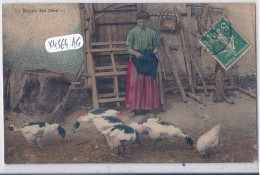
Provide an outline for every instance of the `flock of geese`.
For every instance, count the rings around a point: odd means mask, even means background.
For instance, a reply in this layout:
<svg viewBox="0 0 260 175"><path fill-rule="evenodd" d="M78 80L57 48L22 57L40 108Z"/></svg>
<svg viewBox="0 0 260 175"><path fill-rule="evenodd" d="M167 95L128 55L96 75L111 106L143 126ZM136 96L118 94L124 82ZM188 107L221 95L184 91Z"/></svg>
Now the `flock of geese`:
<svg viewBox="0 0 260 175"><path fill-rule="evenodd" d="M148 116L143 116L137 120L132 122L128 125L125 124L117 117L123 113L117 110L109 109L94 109L86 115L79 117L74 125L74 133L78 132L81 127L82 127L82 123L86 123L90 122L94 124L97 130L102 134L103 134L107 142L111 149L117 149L119 155L124 155L126 146L130 144L136 143L142 146L142 135L148 134L154 143L153 148L154 151L156 149L156 145L159 141L163 140L167 140L177 138L182 138L186 140L187 144L193 147L193 140L184 132L180 128L173 124L168 122L163 121L158 118L151 118ZM35 144L41 149L38 144L40 139L47 135L59 134L63 138L65 138L66 132L63 127L59 124L49 124L45 122L32 122L19 128L16 127L12 124L7 128L11 131L21 131L26 140L31 144ZM199 138L196 144L197 149L203 158L206 158L207 152L210 149L217 146L218 142L220 129L220 125L216 125L210 130L201 136ZM122 148L122 151L119 149Z"/></svg>

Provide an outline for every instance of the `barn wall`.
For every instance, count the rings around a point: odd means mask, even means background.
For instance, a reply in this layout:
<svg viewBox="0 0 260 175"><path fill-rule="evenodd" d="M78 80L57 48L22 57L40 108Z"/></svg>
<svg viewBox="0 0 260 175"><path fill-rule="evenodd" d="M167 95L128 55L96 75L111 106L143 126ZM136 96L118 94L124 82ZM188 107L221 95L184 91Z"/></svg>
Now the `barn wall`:
<svg viewBox="0 0 260 175"><path fill-rule="evenodd" d="M48 53L45 49L45 43L46 39L53 37L67 35L77 33L81 33L78 4L74 4L3 4L3 47L4 67L10 67L8 68L29 70L38 69L47 69L60 72L78 73L77 72L83 60L83 54L82 49L77 50L53 53ZM46 13L41 11L46 10Z"/></svg>
<svg viewBox="0 0 260 175"><path fill-rule="evenodd" d="M80 24L78 4L3 4L3 47L4 67L19 69L40 69L44 68L56 71L73 73L77 72L83 60L83 56L82 49L55 53L49 53L45 50L44 41L51 37L66 35L76 33L80 33ZM242 76L256 73L255 25L255 4L210 4L210 6L225 8L226 10L220 12L216 10L210 14L213 23L223 14L231 21L236 30L240 32L253 46L233 67L232 72ZM156 17L152 17L149 25L158 31L159 36L166 36L169 46L179 48L173 51L177 58L178 71L184 74L184 65L180 38L178 34L167 34L159 31L160 18ZM174 13L173 9L176 5L181 13L187 11L185 4L146 4L148 13ZM211 73L214 69L216 63L211 55L202 49L201 58L199 61L196 57L196 52L194 60L198 63L199 68L203 74ZM195 37L189 35L192 49L195 50L200 46ZM197 32L196 16L192 16L192 24L189 30ZM165 70L170 70L166 60L162 63ZM188 27L188 17L183 17L184 26ZM159 56L164 59L165 55L161 47ZM48 10L44 13L40 12L40 9ZM208 23L210 28L211 23L210 18Z"/></svg>

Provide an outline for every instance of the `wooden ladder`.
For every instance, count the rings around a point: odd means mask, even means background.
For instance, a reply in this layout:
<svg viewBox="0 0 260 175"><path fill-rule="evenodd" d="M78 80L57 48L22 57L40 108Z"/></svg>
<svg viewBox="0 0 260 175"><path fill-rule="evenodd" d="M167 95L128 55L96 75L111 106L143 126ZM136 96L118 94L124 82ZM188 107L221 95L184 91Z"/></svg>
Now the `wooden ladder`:
<svg viewBox="0 0 260 175"><path fill-rule="evenodd" d="M107 6L92 10L94 9L93 4L79 4L80 11L81 27L85 43L84 42L85 64L84 63L85 71L85 86L92 86L92 100L94 109L99 108L99 103L116 102L116 106L120 106L120 102L125 101L125 92L120 91L120 85L125 85L125 81L121 83L118 77L126 77L127 71L127 64L130 56L127 52L126 45L126 37L128 32L136 25L136 21L134 15L140 8L144 8L139 4L128 4L99 4ZM102 93L98 92L100 88L98 83L100 79L105 82L108 79L113 79L113 85L108 88L113 89L113 92ZM162 89L160 87L161 104L163 104L163 96ZM110 17L111 13L116 13L115 18ZM108 27L109 31L105 30L103 26ZM101 62L106 62L102 66ZM105 31L107 35L103 35ZM161 87L162 87L162 82L160 81Z"/></svg>

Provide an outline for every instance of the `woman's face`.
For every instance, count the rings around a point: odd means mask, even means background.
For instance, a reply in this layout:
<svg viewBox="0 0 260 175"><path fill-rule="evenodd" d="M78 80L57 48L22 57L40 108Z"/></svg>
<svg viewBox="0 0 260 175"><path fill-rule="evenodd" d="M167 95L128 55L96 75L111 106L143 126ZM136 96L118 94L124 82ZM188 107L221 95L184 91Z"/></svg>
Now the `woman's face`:
<svg viewBox="0 0 260 175"><path fill-rule="evenodd" d="M144 29L146 27L148 20L143 19L139 19L137 20L138 26L142 29Z"/></svg>

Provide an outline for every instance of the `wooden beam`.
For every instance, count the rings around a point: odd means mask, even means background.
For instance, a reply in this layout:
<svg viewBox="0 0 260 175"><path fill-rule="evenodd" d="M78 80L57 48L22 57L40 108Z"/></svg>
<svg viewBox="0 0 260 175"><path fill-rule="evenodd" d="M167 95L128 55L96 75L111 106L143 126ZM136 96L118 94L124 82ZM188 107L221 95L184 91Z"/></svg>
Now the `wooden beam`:
<svg viewBox="0 0 260 175"><path fill-rule="evenodd" d="M98 13L112 12L121 12L124 11L122 12L131 11L138 11L138 9L108 9L106 10L96 10L93 12Z"/></svg>
<svg viewBox="0 0 260 175"><path fill-rule="evenodd" d="M105 25L116 25L129 24L137 24L137 22L135 21L124 21L120 22L108 22L96 23L96 26Z"/></svg>
<svg viewBox="0 0 260 175"><path fill-rule="evenodd" d="M95 75L96 77L109 76L126 75L127 71L121 71L119 72L103 72L95 73Z"/></svg>
<svg viewBox="0 0 260 175"><path fill-rule="evenodd" d="M84 41L85 43L86 39L86 33L85 29L86 25L85 18L85 8L84 4L80 3L79 5L80 15L81 31ZM89 74L88 70L87 66L88 67L87 55L84 54L84 71L85 73L84 72L85 75ZM85 83L86 85L89 84L87 85L91 84L90 80L85 79ZM87 50L85 46L83 48L83 53L85 53Z"/></svg>
<svg viewBox="0 0 260 175"><path fill-rule="evenodd" d="M126 51L116 51L118 52L114 52L114 55L128 56L127 58L128 60L130 56L128 52ZM96 52L95 51L94 56L104 56L108 55L109 57L110 53L111 52L99 52L101 53Z"/></svg>
<svg viewBox="0 0 260 175"><path fill-rule="evenodd" d="M122 4L114 4L116 3L109 5L103 9L101 10L109 10L107 9L112 10L120 8L130 6L134 6L136 5L126 3ZM96 20L105 14L106 13L102 13L100 14L96 16L95 15L95 20Z"/></svg>
<svg viewBox="0 0 260 175"><path fill-rule="evenodd" d="M110 70L114 68L111 66L103 66L101 67L97 67L94 69L99 70ZM116 68L120 69L127 68L128 68L128 65L116 65Z"/></svg>
<svg viewBox="0 0 260 175"><path fill-rule="evenodd" d="M99 99L98 102L101 103L112 102L125 101L125 97L121 97L119 98L113 98L103 99Z"/></svg>
<svg viewBox="0 0 260 175"><path fill-rule="evenodd" d="M199 103L203 103L202 102L201 98L197 96L192 93L188 92L186 92L186 96L187 95L193 99L199 102Z"/></svg>
<svg viewBox="0 0 260 175"><path fill-rule="evenodd" d="M230 83L230 85L235 86L235 84L234 80L233 75L230 75L229 81Z"/></svg>
<svg viewBox="0 0 260 175"><path fill-rule="evenodd" d="M94 63L91 51L91 43L92 25L90 20L88 21L86 21L86 26L87 28L86 33L85 44L87 55L87 69L89 73L91 76L92 93L92 97L93 107L95 109L99 108L97 93L96 80L95 76ZM88 6L90 6L90 4L85 4L85 8L88 9L87 15L86 17L90 19L91 18L90 16L92 13L88 10L92 9Z"/></svg>
<svg viewBox="0 0 260 175"><path fill-rule="evenodd" d="M85 27L88 28L90 31L90 35L94 35L95 33L95 22L93 10L93 7L91 3L88 3L83 6L85 6L86 14L87 14L86 17L87 20L85 21L88 21L88 26Z"/></svg>
<svg viewBox="0 0 260 175"><path fill-rule="evenodd" d="M179 31L181 39L183 54L186 68L188 77L188 80L192 93L195 94L195 92L192 78L191 65L189 58L188 59L186 44L185 39L184 32L182 27L180 27L180 31ZM175 8L175 13L178 25L181 26L183 25L181 21L180 16L176 7Z"/></svg>
<svg viewBox="0 0 260 175"><path fill-rule="evenodd" d="M110 46L110 42L94 42L90 44L93 46L104 46L105 45ZM112 43L111 41L112 45L122 45L120 44L125 45L126 43L126 41L112 41Z"/></svg>
<svg viewBox="0 0 260 175"><path fill-rule="evenodd" d="M225 89L229 90L236 89L236 86L224 86L224 90ZM215 86L207 86L205 87L209 90L214 90L215 88ZM204 87L202 86L196 86L195 88L198 90L204 90Z"/></svg>
<svg viewBox="0 0 260 175"><path fill-rule="evenodd" d="M118 80L117 76L114 76L114 84L113 82L114 86L114 93L116 94L116 98L119 98L119 93L118 84ZM117 72L116 67L114 55L115 54L111 53L111 58L113 70L114 74L115 73ZM112 48L112 43L110 39L110 48ZM115 104L118 106L120 106L120 103L118 102Z"/></svg>
<svg viewBox="0 0 260 175"><path fill-rule="evenodd" d="M240 91L254 98L257 98L256 94L253 93L246 90L242 88L237 86L236 88Z"/></svg>
<svg viewBox="0 0 260 175"><path fill-rule="evenodd" d="M164 96L164 90L162 80L162 70L161 65L159 60L158 68L159 76L159 89L160 99L162 110L163 111L165 111Z"/></svg>
<svg viewBox="0 0 260 175"><path fill-rule="evenodd" d="M187 3L189 4L186 4L186 6L189 6L202 8L203 6L203 5L191 3ZM211 7L213 6L211 6L208 8L215 10L229 10L225 8Z"/></svg>
<svg viewBox="0 0 260 175"><path fill-rule="evenodd" d="M224 83L225 71L223 67L217 62L216 67L215 82L215 86L213 100L215 102L222 102L224 99Z"/></svg>
<svg viewBox="0 0 260 175"><path fill-rule="evenodd" d="M167 87L169 88L165 88L164 91L165 94L175 91L179 89L178 87Z"/></svg>
<svg viewBox="0 0 260 175"><path fill-rule="evenodd" d="M127 51L127 49L125 48L104 48L100 49L91 49L90 51L91 53L102 52L116 52L123 51Z"/></svg>
<svg viewBox="0 0 260 175"><path fill-rule="evenodd" d="M114 97L116 97L116 94L114 93L109 93L105 94L99 94L98 97L101 98ZM120 96L125 95L125 92L119 92L119 94Z"/></svg>
<svg viewBox="0 0 260 175"><path fill-rule="evenodd" d="M186 35L186 37L188 44L188 48L190 56L192 62L191 66L192 70L192 75L193 85L196 86L197 82L196 83L195 68L202 82L204 89L204 93L207 97L209 95L207 91L206 85L205 81L200 72L193 58L194 58L193 55L191 47L190 42L191 41L189 35ZM188 7L187 13L188 15L188 28L187 33L190 33L191 25L191 7Z"/></svg>
<svg viewBox="0 0 260 175"><path fill-rule="evenodd" d="M173 71L175 79L180 90L181 95L183 100L183 102L187 102L188 101L186 96L185 93L184 89L182 85L176 69L175 68L174 61L173 63L173 58L170 52L168 45L166 45L166 41L164 37L162 37L161 40L163 46L165 50L166 54L167 57Z"/></svg>

